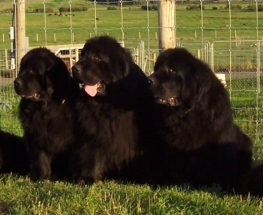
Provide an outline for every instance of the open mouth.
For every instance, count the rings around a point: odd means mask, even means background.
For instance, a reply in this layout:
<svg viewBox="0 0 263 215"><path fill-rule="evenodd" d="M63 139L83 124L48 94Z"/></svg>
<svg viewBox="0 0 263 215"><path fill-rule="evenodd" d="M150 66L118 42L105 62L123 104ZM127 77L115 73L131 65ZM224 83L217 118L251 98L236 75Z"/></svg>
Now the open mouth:
<svg viewBox="0 0 263 215"><path fill-rule="evenodd" d="M93 97L97 95L98 94L104 94L105 90L105 85L103 83L99 82L94 85L87 85L83 84L83 87L86 93L91 96Z"/></svg>
<svg viewBox="0 0 263 215"><path fill-rule="evenodd" d="M177 97L173 97L166 99L164 99L156 97L156 102L160 104L171 106L177 106L181 103L179 102Z"/></svg>
<svg viewBox="0 0 263 215"><path fill-rule="evenodd" d="M35 93L33 94L28 96L26 95L21 95L22 98L31 99L39 100L38 99L40 98L40 94L39 93Z"/></svg>

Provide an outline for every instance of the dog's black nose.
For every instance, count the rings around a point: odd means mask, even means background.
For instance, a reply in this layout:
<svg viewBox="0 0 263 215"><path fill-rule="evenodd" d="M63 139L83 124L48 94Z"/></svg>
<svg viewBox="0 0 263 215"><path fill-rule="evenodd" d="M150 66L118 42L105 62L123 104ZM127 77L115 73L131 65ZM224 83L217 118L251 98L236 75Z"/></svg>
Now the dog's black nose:
<svg viewBox="0 0 263 215"><path fill-rule="evenodd" d="M72 72L77 73L81 72L81 67L77 64L75 64L72 68Z"/></svg>
<svg viewBox="0 0 263 215"><path fill-rule="evenodd" d="M22 85L22 81L20 79L16 78L14 81L14 85L17 86L18 86Z"/></svg>
<svg viewBox="0 0 263 215"><path fill-rule="evenodd" d="M152 85L155 83L155 78L153 76L149 76L148 79L149 84Z"/></svg>

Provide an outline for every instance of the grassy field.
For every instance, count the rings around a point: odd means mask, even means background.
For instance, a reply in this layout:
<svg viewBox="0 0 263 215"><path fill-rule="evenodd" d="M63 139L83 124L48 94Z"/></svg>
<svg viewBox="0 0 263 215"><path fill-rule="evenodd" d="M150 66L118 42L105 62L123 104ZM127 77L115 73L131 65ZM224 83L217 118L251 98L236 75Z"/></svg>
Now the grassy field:
<svg viewBox="0 0 263 215"><path fill-rule="evenodd" d="M91 186L83 186L62 182L47 181L39 183L33 182L27 177L19 177L10 174L8 175L0 175L0 214L31 215L43 214L54 215L90 215L94 214L99 215L144 215L148 214L155 215L204 215L208 214L233 215L263 215L263 201L255 197L250 196L228 195L217 187L205 187L198 190L192 190L187 186L177 186L152 188L147 185L124 184L120 182L113 181L99 182ZM17 106L20 99L14 92L12 84L1 88L0 101L7 101L11 109L3 105L0 110L0 128L4 130L12 132L18 135L22 135L22 131L17 116ZM255 124L253 121L248 123L246 119L251 118L255 118L256 114L255 109L256 105L254 99L255 93L233 93L232 98L232 104L238 108L234 112L236 120L246 133L255 133ZM257 144L261 144L257 152L259 158L262 154L262 138L261 136ZM252 87L255 82L251 81L246 88ZM232 84L236 87L242 82L233 82Z"/></svg>
<svg viewBox="0 0 263 215"><path fill-rule="evenodd" d="M258 215L263 213L261 202L254 198L243 198L239 196L225 196L216 189L207 189L203 191L193 191L187 188L174 187L168 188L151 189L149 186L127 185L123 185L113 182L97 183L92 186L86 186L82 187L59 182L52 183L48 182L40 183L31 183L28 179L5 176L2 181L0 190L13 195L2 195L0 198L6 206L7 209L10 208L10 214L95 214L102 215L111 214L115 215L148 214L164 215L171 214L223 214L249 214ZM14 194L14 188L21 191Z"/></svg>
<svg viewBox="0 0 263 215"><path fill-rule="evenodd" d="M253 197L229 196L220 191L217 187L209 188L204 188L198 191L189 189L187 186L183 187L152 188L146 185L121 184L113 181L109 182L99 182L91 186L81 186L60 182L50 182L34 183L30 182L28 178L18 178L14 176L2 176L0 183L0 210L5 214L30 215L28 214L69 215L131 215L209 215L215 214L226 215L262 215L263 211L262 205L263 201Z"/></svg>
<svg viewBox="0 0 263 215"><path fill-rule="evenodd" d="M47 12L45 17L43 13L26 13L26 35L29 39L30 46L36 46L45 45L45 41L47 45L60 44L82 44L91 36L105 34L109 34L121 40L123 32L124 40L143 40L149 42L149 47L153 48L157 48L158 18L158 12L153 10L148 12L141 9L141 5L137 6L124 6L122 11L119 6L113 5L117 10L107 10L108 5L102 4L95 5L89 2L81 4L87 7L88 11L78 12L73 12L75 16L67 16L70 14L64 11L61 16L54 15L61 6L70 6L62 1L52 1L45 4L45 8L53 8L55 12ZM229 11L225 9L226 3L215 3L205 4L203 14L198 10L194 10L186 11L186 7L192 3L185 3L176 5L176 31L177 41L199 41L203 39L210 42L217 40L230 40L230 27ZM252 12L239 10L232 10L231 15L231 39L253 40L257 39L257 33L256 29L257 25L256 12ZM5 48L10 47L10 41L8 37L9 26L11 25L12 13L1 13L0 34L6 41L1 40L0 44L0 48ZM43 8L43 3L29 3L25 5L29 12L33 8ZM258 29L258 34L260 40L263 36L263 27L259 22ZM258 20L263 19L263 12L258 12ZM242 8L246 8L249 4L240 2ZM11 8L12 4L2 4L2 6ZM75 3L78 7L81 3ZM212 10L215 6L218 10ZM95 16L99 19L95 21Z"/></svg>
<svg viewBox="0 0 263 215"><path fill-rule="evenodd" d="M120 11L120 6L112 5L117 10L108 10L108 4L94 4L90 1L85 2L77 0L72 3L72 7L77 7L85 6L89 10L80 12L73 12L74 16L69 16L69 12L63 12L61 17L53 14L58 13L59 7L69 7L68 2L62 1L47 1L45 5L45 9L52 8L54 12L46 12L32 13L35 8L43 9L43 2L38 0L34 1L33 0L26 3L26 10L31 12L26 12L26 35L29 39L29 47L69 44L75 44L82 47L86 40L95 35L102 35L107 34L115 37L120 41L123 35L125 42L133 50L139 47L141 41L144 41L144 49L143 53L151 59L158 55L159 51L158 42L158 12L155 10L146 11L141 9L141 5L124 5ZM229 55L233 53L231 62L233 67L251 67L255 68L257 62L255 57L258 49L263 55L262 46L263 42L259 42L259 48L254 40L263 38L263 27L260 21L263 17L263 12L247 11L246 7L256 4L243 2L233 2L232 5L239 5L244 9L239 10L233 9L231 12L231 20L225 3L216 3L204 4L205 9L201 12L200 10L185 10L190 5L199 5L193 3L187 2L176 5L176 36L177 46L182 46L192 50L195 54L206 46L209 52L212 43L215 47L215 51L214 55L216 59L215 65L215 69L225 68L229 68ZM10 49L11 41L8 36L9 27L12 20L12 13L1 13L0 34L0 48ZM12 2L3 0L4 3L0 3L1 8L12 8ZM146 64L148 72L152 69L152 64L150 59ZM232 41L230 49L229 39ZM220 43L214 41L225 41ZM216 52L221 52L217 55L216 56Z"/></svg>
<svg viewBox="0 0 263 215"><path fill-rule="evenodd" d="M187 187L175 187L152 188L146 185L123 184L118 182L100 182L90 186L83 186L75 185L64 182L55 182L47 181L40 183L31 182L27 177L18 177L14 175L0 175L0 214L25 215L83 215L105 215L190 215L263 215L263 201L257 198L249 196L227 195L217 187L205 188L198 190L192 190ZM95 26L98 34L109 34L121 40L123 30L126 41L135 41L144 40L151 49L156 49L158 45L156 34L158 30L157 11L151 11L147 12L140 9L140 6L125 6L123 14L123 27L121 20L121 9L116 6L118 10L107 10L107 5L96 5L96 16L100 19L95 22L95 9L93 3L76 0L74 4L88 6L88 11L82 12L74 12L74 17L64 16L47 15L45 21L43 13L26 13L26 34L29 38L30 46L43 46L47 41L47 45L58 44L82 44L91 36L95 34ZM256 93L257 82L253 79L245 79L226 83L228 87L232 86L231 100L234 110L234 116L237 123L255 141L255 163L263 154L263 136L260 132L263 128L263 115L262 108L263 100L262 93ZM206 4L203 16L204 24L203 36L206 41L211 42L217 40L229 40L230 36L228 11L224 9L225 3ZM190 3L177 5L176 19L177 33L177 41L186 42L197 42L201 40L201 11L185 11L186 6ZM1 87L0 100L0 128L21 136L22 132L17 116L17 106L20 98L15 95L12 84L6 87ZM233 11L231 19L232 25L231 36L234 41L236 35L242 39L256 40L256 12ZM0 32L0 48L10 48L8 33L12 17L12 13L1 13ZM27 9L43 8L43 0L27 0ZM56 11L60 7L69 5L64 1L57 0L46 3L46 7L52 7ZM12 7L12 1L2 0L0 4L0 10ZM259 37L263 37L263 28L259 25ZM263 19L263 12L259 12L259 20ZM240 53L246 53L247 48L240 49ZM239 62L247 62L242 57ZM242 7L249 5L241 2ZM74 42L71 36L74 32ZM216 6L219 10L212 10ZM57 38L54 42L54 33ZM223 67L228 66L226 61ZM219 60L225 59L221 56Z"/></svg>

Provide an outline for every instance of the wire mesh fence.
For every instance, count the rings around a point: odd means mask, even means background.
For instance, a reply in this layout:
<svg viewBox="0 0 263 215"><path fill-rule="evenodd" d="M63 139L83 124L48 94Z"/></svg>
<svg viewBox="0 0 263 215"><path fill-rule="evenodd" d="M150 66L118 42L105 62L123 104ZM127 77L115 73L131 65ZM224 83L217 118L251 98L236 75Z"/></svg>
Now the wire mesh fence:
<svg viewBox="0 0 263 215"><path fill-rule="evenodd" d="M236 121L241 127L255 142L256 156L261 158L263 154L263 139L262 128L263 118L262 110L263 106L262 95L262 70L263 22L263 0L248 1L222 0L205 1L201 0L195 1L182 1L175 1L175 24L176 46L187 48L197 57L207 62L215 73L226 81L226 87L229 92ZM26 33L28 50L34 47L46 46L63 59L69 68L78 60L78 54L86 40L96 35L109 35L115 37L125 47L130 49L136 63L148 74L152 73L154 63L159 54L158 39L158 1L125 1L97 0L93 1L73 0L26 0ZM14 17L14 4L20 4L19 0L14 2L10 0L0 0L1 21L0 26L0 81L1 97L0 104L1 128L12 128L15 133L20 133L20 127L16 120L9 120L16 117L16 103L19 99L13 92L12 82L18 69L11 69L11 59L10 48L12 40L9 39L9 28L13 25Z"/></svg>

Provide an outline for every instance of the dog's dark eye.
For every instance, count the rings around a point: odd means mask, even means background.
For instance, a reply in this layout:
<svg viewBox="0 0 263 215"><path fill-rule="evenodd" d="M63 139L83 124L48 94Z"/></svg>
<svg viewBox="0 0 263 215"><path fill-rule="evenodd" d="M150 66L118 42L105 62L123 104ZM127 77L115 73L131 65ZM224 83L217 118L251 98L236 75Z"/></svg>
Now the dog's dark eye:
<svg viewBox="0 0 263 215"><path fill-rule="evenodd" d="M101 59L100 58L96 56L92 56L91 60L92 59L94 61L101 61Z"/></svg>
<svg viewBox="0 0 263 215"><path fill-rule="evenodd" d="M168 69L168 72L175 73L176 73L176 71L172 69Z"/></svg>
<svg viewBox="0 0 263 215"><path fill-rule="evenodd" d="M31 68L26 71L31 74L35 74L37 72L33 69Z"/></svg>

